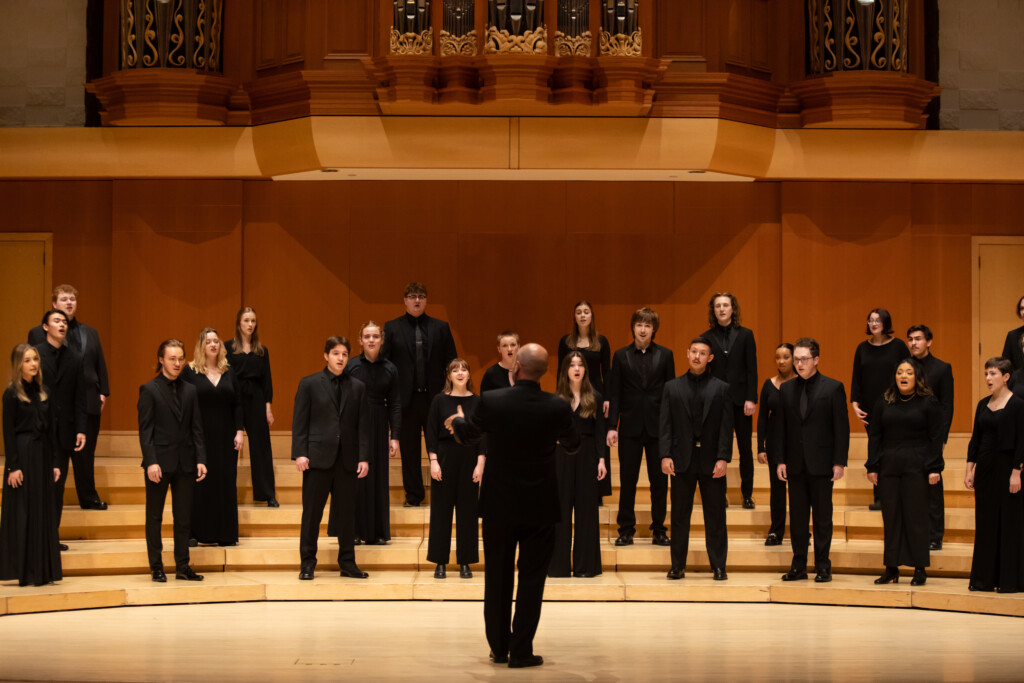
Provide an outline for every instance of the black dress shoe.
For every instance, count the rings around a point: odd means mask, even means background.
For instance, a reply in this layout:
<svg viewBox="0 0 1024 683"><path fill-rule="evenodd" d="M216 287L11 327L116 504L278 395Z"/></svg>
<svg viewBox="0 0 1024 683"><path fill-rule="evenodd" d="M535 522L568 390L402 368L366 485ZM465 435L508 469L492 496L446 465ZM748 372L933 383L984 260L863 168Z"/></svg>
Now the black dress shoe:
<svg viewBox="0 0 1024 683"><path fill-rule="evenodd" d="M492 650L489 654L489 659L492 663L499 664L504 664L508 663L509 659L507 654L496 655Z"/></svg>
<svg viewBox="0 0 1024 683"><path fill-rule="evenodd" d="M280 506L279 502L273 497L272 497L268 499L267 504L268 508L279 508Z"/></svg>
<svg viewBox="0 0 1024 683"><path fill-rule="evenodd" d="M816 573L814 581L817 583L826 583L832 581L832 575L830 570L821 570Z"/></svg>
<svg viewBox="0 0 1024 683"><path fill-rule="evenodd" d="M353 545L358 546L363 544L363 539L357 536L358 537L355 537L353 541Z"/></svg>
<svg viewBox="0 0 1024 683"><path fill-rule="evenodd" d="M62 551L69 551L69 546L66 544L62 543L58 543L59 550Z"/></svg>
<svg viewBox="0 0 1024 683"><path fill-rule="evenodd" d="M413 502L407 499L403 502L403 507L417 507L421 504L418 502Z"/></svg>
<svg viewBox="0 0 1024 683"><path fill-rule="evenodd" d="M900 574L897 567L887 567L882 575L873 582L879 585L891 583L898 583Z"/></svg>
<svg viewBox="0 0 1024 683"><path fill-rule="evenodd" d="M621 533L615 542L615 546L625 546L633 544L633 534L629 533Z"/></svg>
<svg viewBox="0 0 1024 683"><path fill-rule="evenodd" d="M755 504L752 498L743 498L742 509L755 509Z"/></svg>
<svg viewBox="0 0 1024 683"><path fill-rule="evenodd" d="M804 580L808 579L808 574L806 570L800 570L792 569L780 578L784 581L791 581Z"/></svg>
<svg viewBox="0 0 1024 683"><path fill-rule="evenodd" d="M922 567L915 568L915 571L911 583L912 586L916 586L925 585L927 578L926 570Z"/></svg>
<svg viewBox="0 0 1024 683"><path fill-rule="evenodd" d="M460 564L460 579L471 579L473 576L473 574L469 564Z"/></svg>
<svg viewBox="0 0 1024 683"><path fill-rule="evenodd" d="M715 568L713 571L713 580L718 581L724 581L728 579L727 573L724 568Z"/></svg>
<svg viewBox="0 0 1024 683"><path fill-rule="evenodd" d="M194 538L190 538L188 542L188 544L190 548L194 548L198 546L198 540Z"/></svg>
<svg viewBox="0 0 1024 683"><path fill-rule="evenodd" d="M530 655L525 657L509 657L508 664L508 668L523 668L539 666L543 664L543 658L538 655Z"/></svg>
<svg viewBox="0 0 1024 683"><path fill-rule="evenodd" d="M378 537L380 538L375 539L375 544L378 545L388 545L388 540L382 537Z"/></svg>
<svg viewBox="0 0 1024 683"><path fill-rule="evenodd" d="M683 568L679 568L673 567L667 573L667 579L672 580L678 580L684 578L685 574L685 570Z"/></svg>
<svg viewBox="0 0 1024 683"><path fill-rule="evenodd" d="M97 499L80 505L81 509L94 510L106 510L108 507L107 503L104 502Z"/></svg>
<svg viewBox="0 0 1024 683"><path fill-rule="evenodd" d="M299 575L299 580L314 580L314 567L301 567Z"/></svg>
<svg viewBox="0 0 1024 683"><path fill-rule="evenodd" d="M176 580L199 581L204 581L204 576L196 573L191 567L187 565L176 570Z"/></svg>
<svg viewBox="0 0 1024 683"><path fill-rule="evenodd" d="M879 511L883 508L882 507L880 502L872 502L868 507L869 510L875 511Z"/></svg>
<svg viewBox="0 0 1024 683"><path fill-rule="evenodd" d="M764 546L777 546L782 544L782 540L779 536L774 533L769 533L765 541Z"/></svg>
<svg viewBox="0 0 1024 683"><path fill-rule="evenodd" d="M668 536L665 532L655 532L652 538L652 542L654 545L665 546L670 546L671 544L670 538Z"/></svg>
<svg viewBox="0 0 1024 683"><path fill-rule="evenodd" d="M167 579L165 572L161 569L156 569L151 571L152 581L157 582L166 583Z"/></svg>
<svg viewBox="0 0 1024 683"><path fill-rule="evenodd" d="M942 541L931 541L929 544L929 549L932 551L942 550Z"/></svg>
<svg viewBox="0 0 1024 683"><path fill-rule="evenodd" d="M434 576L435 579L446 579L446 566L443 564L437 564L435 569Z"/></svg>
<svg viewBox="0 0 1024 683"><path fill-rule="evenodd" d="M572 577L581 578L594 578L599 574L596 572L592 572L586 571L588 572L574 572Z"/></svg>
<svg viewBox="0 0 1024 683"><path fill-rule="evenodd" d="M340 576L345 577L361 579L365 579L368 578L368 573L361 570L354 563L350 565L345 565L340 567Z"/></svg>

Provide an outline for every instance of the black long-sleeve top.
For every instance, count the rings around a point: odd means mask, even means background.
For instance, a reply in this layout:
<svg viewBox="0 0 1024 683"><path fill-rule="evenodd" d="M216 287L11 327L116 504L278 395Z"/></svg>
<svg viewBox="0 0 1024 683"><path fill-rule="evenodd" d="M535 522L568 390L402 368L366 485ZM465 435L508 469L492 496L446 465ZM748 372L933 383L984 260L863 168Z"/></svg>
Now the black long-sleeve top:
<svg viewBox="0 0 1024 683"><path fill-rule="evenodd" d="M48 442L47 447L51 457L50 467L56 467L58 446L55 426L50 416L50 400L44 401L40 400L40 392L37 384L21 381L29 400L27 403L18 398L14 388L9 386L3 393L2 405L3 438L5 457L4 475L27 466L22 460L30 454L22 454L18 447L17 435L27 433Z"/></svg>
<svg viewBox="0 0 1024 683"><path fill-rule="evenodd" d="M496 363L488 368L485 372L480 385L480 392L481 394L487 391L511 387L510 371L500 365L500 363Z"/></svg>
<svg viewBox="0 0 1024 683"><path fill-rule="evenodd" d="M929 473L938 473L944 469L942 448L945 420L941 406L934 396L920 396L915 393L908 401L898 394L895 402L889 403L883 398L875 406L871 413L872 418L868 426L868 458L866 464L867 472L878 472L881 468L881 462L887 452L903 448L924 449L924 469Z"/></svg>
<svg viewBox="0 0 1024 683"><path fill-rule="evenodd" d="M1011 455L1014 469L1024 468L1024 398L1012 394L1003 409L996 411L989 411L998 417L998 427L996 437L996 450ZM967 462L978 462L979 451L981 444L983 431L981 423L984 412L989 410L988 406L991 396L982 399L977 405L972 436L968 445Z"/></svg>
<svg viewBox="0 0 1024 683"><path fill-rule="evenodd" d="M945 422L943 433L943 443L947 443L954 409L954 383L951 365L940 360L930 354L923 359L918 359L924 370L927 381L942 409Z"/></svg>
<svg viewBox="0 0 1024 683"><path fill-rule="evenodd" d="M272 403L273 393L272 377L269 356L269 350L263 345L263 355L258 355L252 352L245 353L234 349L234 340L227 340L225 346L229 363L234 370L240 386L240 394L244 396L252 395L254 387L259 387L265 403Z"/></svg>
<svg viewBox="0 0 1024 683"><path fill-rule="evenodd" d="M774 437L775 427L774 421L777 420L781 394L780 389L775 386L771 378L764 381L760 394L757 424L757 453L767 453L771 459L778 459L779 445Z"/></svg>
<svg viewBox="0 0 1024 683"><path fill-rule="evenodd" d="M850 402L859 404L860 409L870 414L873 409L893 380L898 363L911 356L904 341L894 338L887 343L880 345L872 345L868 339L859 344L855 352L850 394Z"/></svg>
<svg viewBox="0 0 1024 683"><path fill-rule="evenodd" d="M398 439L401 422L400 386L397 367L390 361L379 355L376 361L370 361L362 353L348 362L344 372L362 381L366 386L366 398L371 406L384 406L387 410L389 430L392 439Z"/></svg>
<svg viewBox="0 0 1024 683"><path fill-rule="evenodd" d="M585 358L587 365L587 376L597 393L605 394L605 385L611 369L611 350L607 339L602 335L597 335L600 346L600 351L593 351L588 348L571 348L568 343L569 335L564 335L558 344L558 366L560 370L562 360L574 350L579 351Z"/></svg>
<svg viewBox="0 0 1024 683"><path fill-rule="evenodd" d="M424 429L424 437L427 453L437 453L439 458L443 457L442 451L453 449L463 449L467 452L474 451L478 454L487 454L486 434L479 442L470 444L460 444L450 432L445 428L444 423L448 417L457 413L457 409L460 405L467 420L471 418L480 402L480 396L473 394L466 396L453 396L443 393L439 393L432 399Z"/></svg>

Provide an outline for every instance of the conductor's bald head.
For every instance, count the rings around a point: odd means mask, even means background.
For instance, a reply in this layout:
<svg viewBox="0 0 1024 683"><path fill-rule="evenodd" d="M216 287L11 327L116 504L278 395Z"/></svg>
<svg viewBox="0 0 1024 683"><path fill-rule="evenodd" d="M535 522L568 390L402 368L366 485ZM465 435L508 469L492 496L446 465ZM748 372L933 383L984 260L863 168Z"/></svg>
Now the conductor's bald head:
<svg viewBox="0 0 1024 683"><path fill-rule="evenodd" d="M529 343L520 348L517 358L518 369L515 374L515 379L519 380L538 381L546 372L548 368L548 352L541 345L534 343Z"/></svg>

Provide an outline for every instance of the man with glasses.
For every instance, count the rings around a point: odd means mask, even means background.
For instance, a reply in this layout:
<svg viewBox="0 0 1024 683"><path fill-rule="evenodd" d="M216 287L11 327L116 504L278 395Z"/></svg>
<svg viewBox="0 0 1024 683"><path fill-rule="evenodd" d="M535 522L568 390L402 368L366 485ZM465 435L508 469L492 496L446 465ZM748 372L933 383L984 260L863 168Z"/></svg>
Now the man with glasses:
<svg viewBox="0 0 1024 683"><path fill-rule="evenodd" d="M829 557L832 533L832 492L834 483L843 477L848 458L850 431L846 405L846 392L841 382L824 376L818 372L819 348L817 341L811 338L801 338L795 343L794 362L798 376L796 380L784 383L780 389L780 399L777 441L782 447L776 475L789 485L791 537L793 556L790 570L781 577L783 581L807 580L807 556L809 541L809 523L813 513L816 583L831 582L831 565Z"/></svg>
<svg viewBox="0 0 1024 683"><path fill-rule="evenodd" d="M401 429L399 439L406 507L417 507L425 497L422 468L421 432L425 424L431 400L444 388L446 367L457 355L455 343L448 323L426 315L427 291L423 283L413 282L407 285L404 295L405 315L385 323L382 356L397 366L400 389L401 413Z"/></svg>

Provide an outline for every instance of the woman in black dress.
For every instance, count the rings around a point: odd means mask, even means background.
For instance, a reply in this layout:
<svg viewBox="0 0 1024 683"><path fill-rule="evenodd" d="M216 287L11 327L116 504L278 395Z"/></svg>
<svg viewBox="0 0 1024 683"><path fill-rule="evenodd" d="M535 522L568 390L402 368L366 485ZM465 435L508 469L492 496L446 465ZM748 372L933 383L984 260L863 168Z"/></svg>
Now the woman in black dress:
<svg viewBox="0 0 1024 683"><path fill-rule="evenodd" d="M432 400L425 428L425 440L430 462L431 490L429 534L427 561L436 564L434 578L446 579L446 567L450 556L452 515L455 510L457 540L456 555L460 570L460 578L472 578L471 564L479 563L478 538L478 494L485 463L486 443L461 445L444 426L445 419L458 412L459 406L467 419L476 411L480 398L472 392L469 363L458 357L447 365L445 388Z"/></svg>
<svg viewBox="0 0 1024 683"><path fill-rule="evenodd" d="M871 338L862 342L857 347L855 353L850 394L850 401L857 418L861 420L866 429L870 422L870 412L878 403L889 386L897 364L911 355L904 341L894 338L891 317L887 309L877 308L870 311L867 320L866 332ZM874 501L869 507L873 510L881 510L877 486L873 488Z"/></svg>
<svg viewBox="0 0 1024 683"><path fill-rule="evenodd" d="M511 330L505 330L497 336L499 361L486 370L481 380L480 393L496 389L512 387L511 373L516 361L520 342L519 334Z"/></svg>
<svg viewBox="0 0 1024 683"><path fill-rule="evenodd" d="M400 391L397 368L392 362L382 358L381 353L384 337L383 327L371 320L362 325L359 335L362 353L348 362L345 372L362 381L366 386L365 395L369 406L370 442L369 475L357 480L355 506L355 544L385 545L391 539L390 524L389 457L400 457L398 436L401 416ZM332 504L329 522L329 535L336 536L335 522L336 512Z"/></svg>
<svg viewBox="0 0 1024 683"><path fill-rule="evenodd" d="M230 365L234 369L242 408L244 428L248 441L253 494L254 501L266 501L269 507L279 507L275 492L276 488L269 428L274 421L271 405L273 396L273 389L268 349L259 340L256 313L252 307L242 307L236 317L235 338L225 343Z"/></svg>
<svg viewBox="0 0 1024 683"><path fill-rule="evenodd" d="M779 406L781 385L796 377L793 362L793 344L783 343L776 348L775 358L778 371L777 375L765 381L760 394L757 427L758 463L769 465L771 523L765 544L767 546L781 545L784 539L787 507L787 493L786 482L778 478L776 474L780 460L780 447L777 443L773 433L776 427L774 423Z"/></svg>
<svg viewBox="0 0 1024 683"><path fill-rule="evenodd" d="M975 491L975 538L969 589L979 591L1018 592L1024 584L1024 508L1021 491L1021 470L1024 465L1024 399L1013 394L1006 386L1012 369L1010 361L1003 358L991 358L985 364L985 380L991 395L981 400L977 406L972 437L969 443L965 479L966 489Z"/></svg>
<svg viewBox="0 0 1024 683"><path fill-rule="evenodd" d="M943 468L944 415L941 407L927 383L925 372L916 359L906 359L897 366L890 386L872 410L873 418L868 427L867 478L879 491L884 527L884 573L874 582L879 585L899 581L899 565L908 565L916 568L910 585L923 585L926 581L926 567L930 565L929 550L930 519L928 486L939 482Z"/></svg>
<svg viewBox="0 0 1024 683"><path fill-rule="evenodd" d="M194 486L192 510L190 545L205 544L232 546L238 543L237 469L238 453L243 441L243 427L242 408L239 400L235 372L228 364L226 351L216 330L208 327L201 331L197 340L192 360L182 373L182 379L195 386L200 410L207 458L207 477Z"/></svg>
<svg viewBox="0 0 1024 683"><path fill-rule="evenodd" d="M6 459L4 470L2 507L0 511L0 580L18 580L20 586L32 585L39 586L63 579L55 512L55 484L61 472L55 465L57 449L56 432L51 418L48 392L43 384L40 356L33 346L24 343L16 346L12 353L11 383L4 391L2 401L3 434Z"/></svg>
<svg viewBox="0 0 1024 683"><path fill-rule="evenodd" d="M600 406L602 396L594 390L587 378L587 360L581 352L573 351L561 361L557 383L557 393L572 406L575 426L581 437L581 446L576 453L569 455L559 446L556 451L556 466L562 510L561 520L555 527L554 550L547 575L554 577L571 576L589 578L602 574L598 502L598 483L607 476L608 449L601 435L608 433Z"/></svg>

